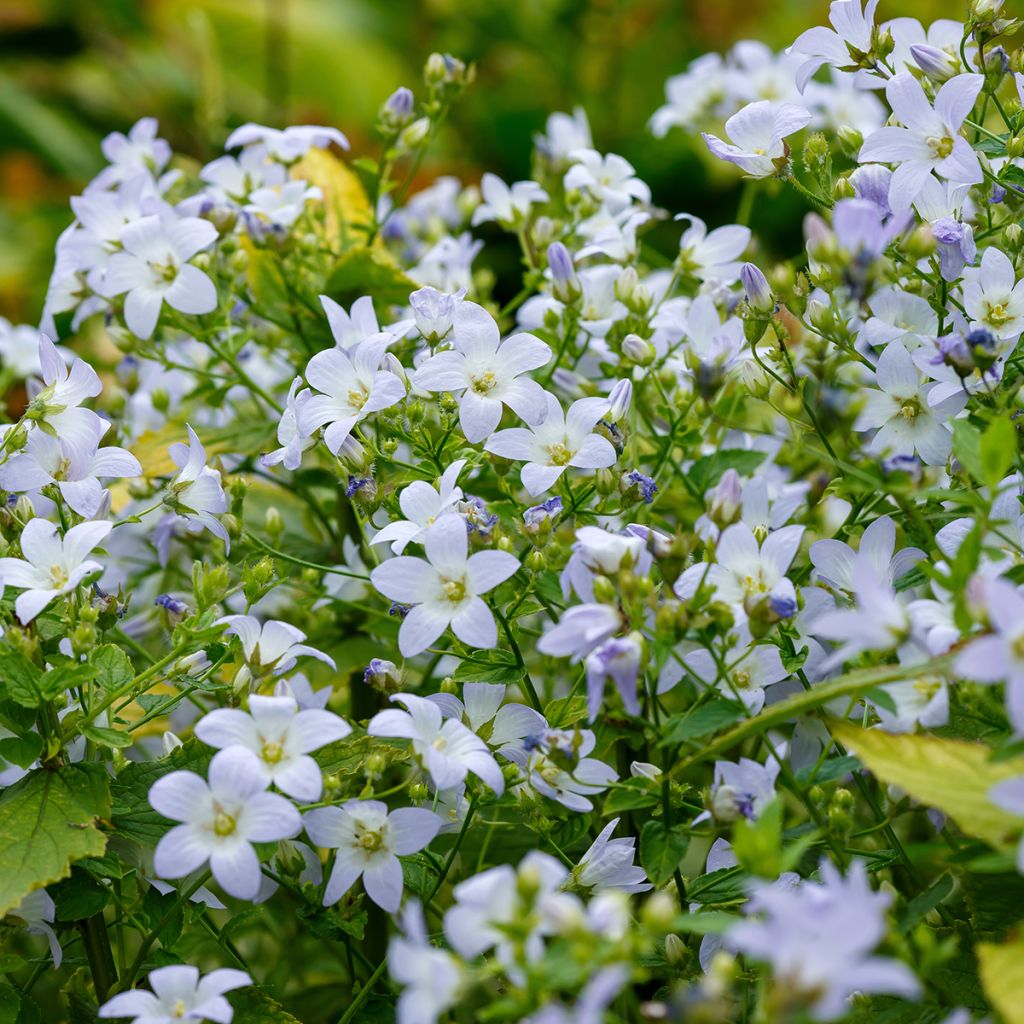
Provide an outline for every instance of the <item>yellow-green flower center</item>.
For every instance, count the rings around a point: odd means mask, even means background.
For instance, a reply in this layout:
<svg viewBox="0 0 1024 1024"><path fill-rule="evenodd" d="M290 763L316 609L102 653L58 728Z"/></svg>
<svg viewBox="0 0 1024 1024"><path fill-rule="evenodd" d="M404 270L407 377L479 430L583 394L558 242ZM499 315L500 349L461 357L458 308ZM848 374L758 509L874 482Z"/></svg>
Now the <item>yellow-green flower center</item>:
<svg viewBox="0 0 1024 1024"><path fill-rule="evenodd" d="M483 395L490 393L496 385L496 379L494 373L487 371L473 377L471 385L474 392Z"/></svg>
<svg viewBox="0 0 1024 1024"><path fill-rule="evenodd" d="M269 741L263 744L261 751L261 756L264 761L269 764L276 764L280 762L284 753L282 745L279 742Z"/></svg>
<svg viewBox="0 0 1024 1024"><path fill-rule="evenodd" d="M552 464L556 466L564 466L568 464L572 457L573 453L564 442L556 442L548 447L549 454Z"/></svg>
<svg viewBox="0 0 1024 1024"><path fill-rule="evenodd" d="M232 835L236 829L236 822L234 817L221 810L215 814L213 829L216 836L223 838Z"/></svg>
<svg viewBox="0 0 1024 1024"><path fill-rule="evenodd" d="M466 597L466 585L464 579L449 579L445 578L442 583L442 588L445 596L450 602L455 603L461 602Z"/></svg>

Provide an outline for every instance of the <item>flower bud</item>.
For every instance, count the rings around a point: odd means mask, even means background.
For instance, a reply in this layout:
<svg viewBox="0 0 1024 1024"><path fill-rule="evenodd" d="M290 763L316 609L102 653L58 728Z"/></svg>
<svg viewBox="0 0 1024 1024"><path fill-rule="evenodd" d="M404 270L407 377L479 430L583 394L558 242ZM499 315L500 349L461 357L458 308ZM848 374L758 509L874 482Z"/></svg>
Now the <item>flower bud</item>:
<svg viewBox="0 0 1024 1024"><path fill-rule="evenodd" d="M648 366L652 364L657 356L653 345L636 334L630 333L622 341L622 355L641 366Z"/></svg>
<svg viewBox="0 0 1024 1024"><path fill-rule="evenodd" d="M957 75L960 69L960 62L945 51L927 44L913 44L910 48L910 53L916 63L929 79L937 83L941 83Z"/></svg>
<svg viewBox="0 0 1024 1024"><path fill-rule="evenodd" d="M407 150L413 150L419 147L426 139L430 130L430 118L423 117L418 119L404 129L399 138L399 146Z"/></svg>
<svg viewBox="0 0 1024 1024"><path fill-rule="evenodd" d="M632 382L628 379L620 379L613 387L609 395L610 407L605 419L614 424L619 423L628 412L631 404L633 389Z"/></svg>
<svg viewBox="0 0 1024 1024"><path fill-rule="evenodd" d="M572 304L582 295L582 289L576 274L572 257L565 245L560 242L554 242L547 248L547 257L552 279L552 293L557 300L567 305Z"/></svg>
<svg viewBox="0 0 1024 1024"><path fill-rule="evenodd" d="M712 493L708 514L710 519L721 528L725 527L735 522L739 517L742 504L742 489L738 473L733 467L725 472Z"/></svg>
<svg viewBox="0 0 1024 1024"><path fill-rule="evenodd" d="M405 87L400 87L392 93L383 106L380 113L380 120L387 128L396 129L405 126L411 118L414 104L414 96L411 90Z"/></svg>
<svg viewBox="0 0 1024 1024"><path fill-rule="evenodd" d="M754 311L767 314L773 311L775 304L774 298L765 275L756 265L748 262L743 264L740 271L740 278L749 307Z"/></svg>
<svg viewBox="0 0 1024 1024"><path fill-rule="evenodd" d="M687 953L686 946L678 935L674 933L670 933L665 938L665 957L668 963L672 966L678 966L686 959Z"/></svg>

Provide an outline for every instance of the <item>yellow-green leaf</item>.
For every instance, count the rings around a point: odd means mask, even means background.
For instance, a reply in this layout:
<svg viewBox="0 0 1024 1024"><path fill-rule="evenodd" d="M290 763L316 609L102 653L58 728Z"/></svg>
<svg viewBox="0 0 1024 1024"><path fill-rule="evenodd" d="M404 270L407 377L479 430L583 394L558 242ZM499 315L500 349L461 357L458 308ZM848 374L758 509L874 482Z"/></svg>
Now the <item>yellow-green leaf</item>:
<svg viewBox="0 0 1024 1024"><path fill-rule="evenodd" d="M99 764L68 765L58 770L37 769L6 790L0 798L0 917L30 893L67 876L73 862L82 858L102 856L107 839L96 826L97 820L110 815L110 792L105 769Z"/></svg>
<svg viewBox="0 0 1024 1024"><path fill-rule="evenodd" d="M981 943L976 948L981 978L987 997L1002 1016L1006 1024L1024 1024L1024 936L1018 936L1015 940L1001 945Z"/></svg>
<svg viewBox="0 0 1024 1024"><path fill-rule="evenodd" d="M995 784L1008 778L1024 775L1024 757L992 762L990 748L983 744L923 735L892 735L876 730L866 730L844 723L834 727L834 736L850 748L873 773L884 782L897 785L917 800L941 811L953 819L963 831L998 847L1009 845L1020 820L992 803L988 795Z"/></svg>

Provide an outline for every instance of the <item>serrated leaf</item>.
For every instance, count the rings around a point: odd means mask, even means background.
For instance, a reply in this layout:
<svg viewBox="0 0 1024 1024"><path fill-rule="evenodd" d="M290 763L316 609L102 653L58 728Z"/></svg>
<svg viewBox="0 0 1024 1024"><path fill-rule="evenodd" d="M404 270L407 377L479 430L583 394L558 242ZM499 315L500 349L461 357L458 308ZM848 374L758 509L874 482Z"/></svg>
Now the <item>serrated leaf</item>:
<svg viewBox="0 0 1024 1024"><path fill-rule="evenodd" d="M88 918L103 910L110 898L108 890L83 870L73 867L69 877L50 887L49 891L54 901L56 921L76 921Z"/></svg>
<svg viewBox="0 0 1024 1024"><path fill-rule="evenodd" d="M833 729L835 736L855 753L869 770L884 782L897 785L917 800L950 816L964 832L982 839L997 847L1008 845L1019 826L1019 820L993 803L988 795L995 783L1024 774L1024 757L995 762L991 760L991 749L982 744L924 735L889 735L877 730L866 730L839 722Z"/></svg>
<svg viewBox="0 0 1024 1024"><path fill-rule="evenodd" d="M0 740L0 760L16 765L22 768L28 768L39 756L42 750L42 740L36 733L29 733L23 736L8 737Z"/></svg>
<svg viewBox="0 0 1024 1024"><path fill-rule="evenodd" d="M506 652L496 651L488 656L466 658L457 667L451 678L461 682L477 682L513 685L525 675L525 668L516 661L514 657Z"/></svg>
<svg viewBox="0 0 1024 1024"><path fill-rule="evenodd" d="M685 825L679 825L668 828L660 820L650 820L645 823L640 835L640 861L650 880L656 886L662 885L670 879L682 860L688 846L689 838Z"/></svg>
<svg viewBox="0 0 1024 1024"><path fill-rule="evenodd" d="M0 795L0 916L31 892L66 877L73 862L81 858L101 856L106 848L106 838L96 826L97 819L110 816L110 794L105 768L98 764L76 764L53 770L39 768Z"/></svg>
<svg viewBox="0 0 1024 1024"><path fill-rule="evenodd" d="M133 665L123 650L112 644L104 644L90 655L89 661L93 668L95 682L102 689L108 691L118 690L132 681L135 675Z"/></svg>
<svg viewBox="0 0 1024 1024"><path fill-rule="evenodd" d="M1024 1024L1024 936L1018 936L1014 941L998 945L980 942L976 948L979 964L979 971L986 995L993 1005L1000 1013L1007 1024Z"/></svg>
<svg viewBox="0 0 1024 1024"><path fill-rule="evenodd" d="M567 728L587 718L587 703L586 698L579 696L554 699L547 704L544 710L544 716L553 728Z"/></svg>
<svg viewBox="0 0 1024 1024"><path fill-rule="evenodd" d="M690 881L687 885L687 897L689 901L710 905L743 902L748 897L748 875L739 867L728 867L715 870Z"/></svg>

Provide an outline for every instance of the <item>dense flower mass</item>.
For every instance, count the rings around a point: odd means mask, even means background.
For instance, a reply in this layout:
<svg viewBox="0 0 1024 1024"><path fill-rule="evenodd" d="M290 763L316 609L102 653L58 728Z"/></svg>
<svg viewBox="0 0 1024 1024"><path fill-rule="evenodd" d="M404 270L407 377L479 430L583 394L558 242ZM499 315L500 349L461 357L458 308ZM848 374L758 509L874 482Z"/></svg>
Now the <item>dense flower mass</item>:
<svg viewBox="0 0 1024 1024"><path fill-rule="evenodd" d="M527 181L437 182L413 192L425 146L474 74L455 57L431 56L420 96L400 88L380 108L383 156L347 162L348 139L335 127L242 125L204 168L177 159L150 118L103 143L109 165L72 203L38 330L0 320L0 358L10 420L0 430L0 859L10 1019L265 1020L442 1022L763 1021L1023 1021L1024 730L1024 59L1009 3L971 0L965 23L877 19L878 0L833 0L828 20L777 55L755 41L700 58L670 81L649 130L686 133L722 174L743 178L739 223L709 225L691 212L666 213L628 159L599 149L583 110L550 116ZM750 229L759 200L782 196L805 208L798 250ZM32 986L59 967L61 1009L40 1017ZM521 252L522 280L494 276L485 244ZM674 229L678 252L655 247Z"/></svg>

